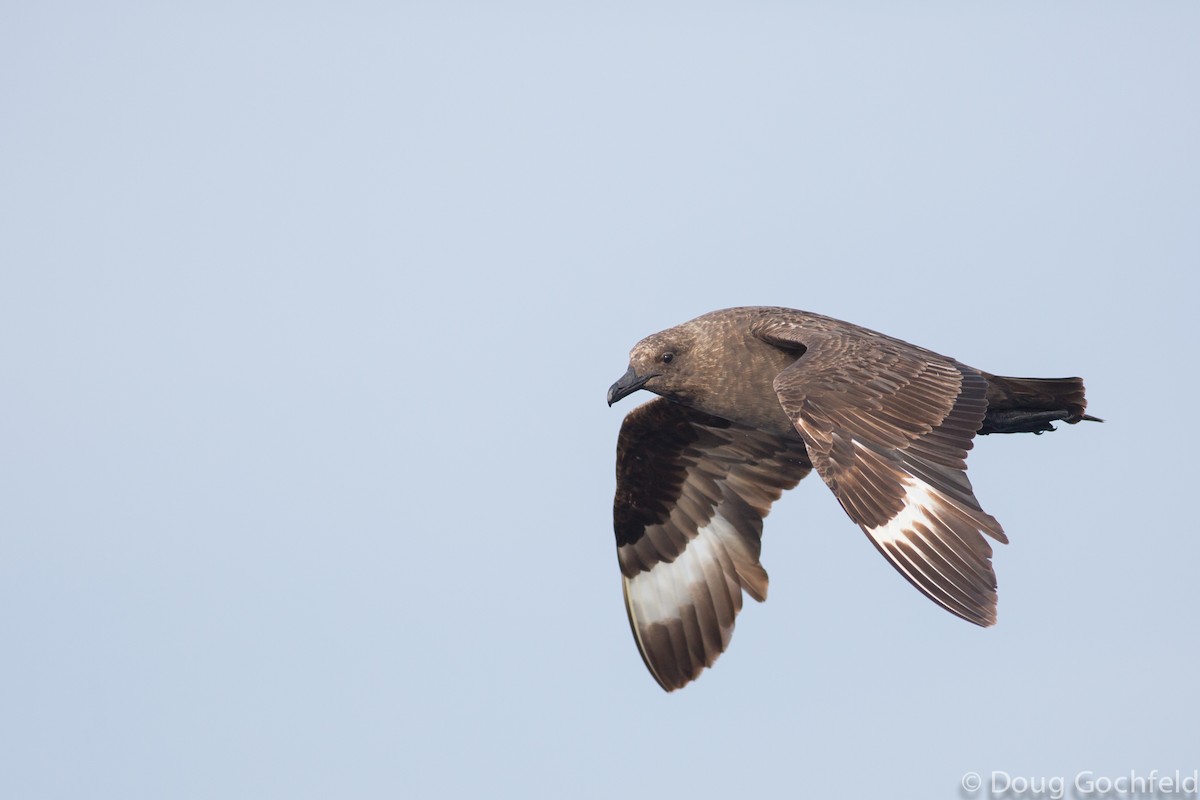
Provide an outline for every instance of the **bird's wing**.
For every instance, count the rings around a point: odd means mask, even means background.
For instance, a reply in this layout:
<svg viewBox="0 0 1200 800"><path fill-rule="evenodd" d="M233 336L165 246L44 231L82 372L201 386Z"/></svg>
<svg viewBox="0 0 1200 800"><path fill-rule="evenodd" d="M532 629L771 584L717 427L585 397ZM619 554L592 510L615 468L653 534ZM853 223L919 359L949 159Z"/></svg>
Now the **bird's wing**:
<svg viewBox="0 0 1200 800"><path fill-rule="evenodd" d="M986 412L987 381L978 371L937 354L849 324L780 313L758 321L753 332L763 341L803 353L773 381L780 403L805 441L813 465L849 515L900 573L931 599L966 620L986 627L995 623L996 583L990 559L993 550L982 534L1007 542L1000 524L981 509L965 473L967 452Z"/></svg>
<svg viewBox="0 0 1200 800"><path fill-rule="evenodd" d="M667 692L682 687L713 663L730 642L736 614L742 609L742 589L760 602L766 597L768 577L759 562L762 522L773 502L811 470L802 441L785 440L658 398L634 409L624 420L618 440L614 524L626 606L633 633L648 670Z"/></svg>

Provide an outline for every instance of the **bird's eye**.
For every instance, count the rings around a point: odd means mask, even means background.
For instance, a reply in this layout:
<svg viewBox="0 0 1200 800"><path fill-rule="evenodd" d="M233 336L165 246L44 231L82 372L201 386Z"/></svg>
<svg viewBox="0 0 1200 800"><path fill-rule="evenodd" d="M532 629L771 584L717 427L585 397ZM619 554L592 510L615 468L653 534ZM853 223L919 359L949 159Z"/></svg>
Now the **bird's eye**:
<svg viewBox="0 0 1200 800"><path fill-rule="evenodd" d="M661 355L661 362L668 364L672 362L674 358L674 354L671 352L666 352Z"/></svg>

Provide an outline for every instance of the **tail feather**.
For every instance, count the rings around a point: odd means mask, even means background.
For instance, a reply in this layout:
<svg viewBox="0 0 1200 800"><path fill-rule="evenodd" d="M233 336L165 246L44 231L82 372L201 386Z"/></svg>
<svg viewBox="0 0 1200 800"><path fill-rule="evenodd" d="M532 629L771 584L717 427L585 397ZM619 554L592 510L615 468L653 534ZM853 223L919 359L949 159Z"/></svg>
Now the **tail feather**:
<svg viewBox="0 0 1200 800"><path fill-rule="evenodd" d="M1086 414L1086 401L1084 384L1082 378L1020 378L985 375L989 385L987 393L988 408L980 433L1040 432L1054 429L1051 422L1060 421L1074 424L1082 420L1101 421L1097 418Z"/></svg>

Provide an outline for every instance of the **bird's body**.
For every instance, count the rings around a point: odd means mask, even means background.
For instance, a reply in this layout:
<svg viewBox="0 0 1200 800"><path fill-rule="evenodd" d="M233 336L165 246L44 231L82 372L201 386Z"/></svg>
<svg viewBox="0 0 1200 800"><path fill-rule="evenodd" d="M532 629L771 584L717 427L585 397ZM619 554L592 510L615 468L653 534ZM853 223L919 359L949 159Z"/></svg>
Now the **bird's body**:
<svg viewBox="0 0 1200 800"><path fill-rule="evenodd" d="M642 387L663 397L628 414L619 437L614 522L631 626L648 668L665 690L678 688L698 676L727 647L743 591L765 600L767 577L758 560L762 522L772 502L815 468L850 516L897 569L922 592L953 613L983 626L995 621L995 581L986 537L1007 541L998 522L980 508L965 474L965 458L975 433L1052 431L1052 421L1077 422L1087 417L1081 379L1025 379L996 377L915 345L828 317L784 308L742 307L713 312L641 340L631 352L629 371L609 390L609 404Z"/></svg>

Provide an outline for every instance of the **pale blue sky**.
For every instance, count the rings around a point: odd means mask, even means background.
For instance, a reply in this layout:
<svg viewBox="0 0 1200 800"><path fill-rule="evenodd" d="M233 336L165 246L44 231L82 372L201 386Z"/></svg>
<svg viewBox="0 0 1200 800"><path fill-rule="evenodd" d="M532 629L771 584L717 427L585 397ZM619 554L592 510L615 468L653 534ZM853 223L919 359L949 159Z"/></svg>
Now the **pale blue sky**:
<svg viewBox="0 0 1200 800"><path fill-rule="evenodd" d="M958 797L964 771L1042 776L1195 769L1200 536L1195 517L1196 271L1200 264L1200 7L1193 3L649 4L316 3L94 4L12 4L0 29L0 795L6 798L645 797ZM1097 425L980 441L969 462L979 497L1012 538L996 552L1001 622L985 632L940 611L893 572L815 478L785 496L767 520L764 551L772 598L742 612L731 650L693 686L666 696L644 670L626 624L610 525L615 433L636 396L609 410L603 398L639 337L713 309L738 304L790 305L863 323L1000 374L1085 376Z"/></svg>

